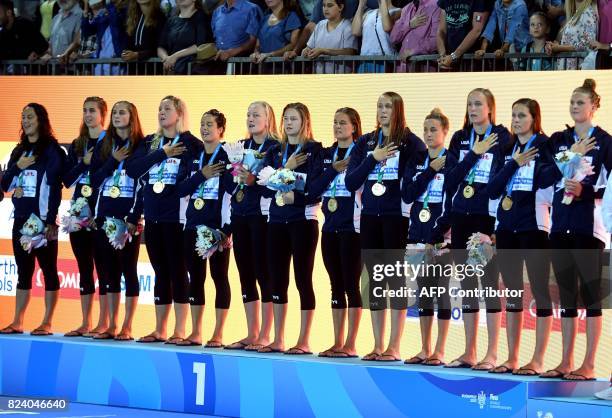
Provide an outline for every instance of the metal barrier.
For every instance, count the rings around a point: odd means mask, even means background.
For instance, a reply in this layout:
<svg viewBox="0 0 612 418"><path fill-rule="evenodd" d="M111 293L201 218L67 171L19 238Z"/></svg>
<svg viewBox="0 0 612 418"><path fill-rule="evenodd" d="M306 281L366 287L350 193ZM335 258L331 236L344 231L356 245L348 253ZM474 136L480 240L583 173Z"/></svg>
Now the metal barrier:
<svg viewBox="0 0 612 418"><path fill-rule="evenodd" d="M439 55L421 55L411 57L404 61L395 56L322 56L314 60L298 57L290 61L286 61L279 57L269 58L261 64L253 63L249 57L235 57L228 60L226 75L272 74L307 74L324 73L328 74L351 73L377 73L463 71L469 72L488 71L507 71L528 70L537 66L532 63L547 63L540 68L566 69L568 60L577 60L577 69L589 52L557 53L553 57L542 53L509 53L500 58L496 58L494 53L487 53L481 58L471 54L466 54L449 70L440 69L437 63ZM41 61L15 60L0 61L0 75L165 75L160 58L152 58L145 61L133 62L126 62L118 58L112 59L81 59L65 64L55 59L45 62ZM187 66L187 75L191 74L193 68L190 62ZM206 67L206 63L197 63L198 67Z"/></svg>

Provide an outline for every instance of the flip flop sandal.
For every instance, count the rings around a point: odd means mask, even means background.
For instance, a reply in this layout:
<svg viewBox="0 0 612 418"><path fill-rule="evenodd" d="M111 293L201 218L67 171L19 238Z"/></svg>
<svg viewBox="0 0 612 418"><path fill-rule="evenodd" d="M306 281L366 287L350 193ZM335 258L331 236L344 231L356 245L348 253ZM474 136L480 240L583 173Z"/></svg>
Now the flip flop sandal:
<svg viewBox="0 0 612 418"><path fill-rule="evenodd" d="M312 355L313 353L300 348L294 347L295 348L290 348L290 349L284 352L284 354L289 355Z"/></svg>
<svg viewBox="0 0 612 418"><path fill-rule="evenodd" d="M469 363L465 361L459 359L455 359L450 363L449 364L442 366L446 368L468 369L472 369L474 366L474 364Z"/></svg>
<svg viewBox="0 0 612 418"><path fill-rule="evenodd" d="M244 350L250 344L247 344L241 341L238 341L224 347L224 349L229 350Z"/></svg>
<svg viewBox="0 0 612 418"><path fill-rule="evenodd" d="M489 373L496 374L513 374L513 370L504 365L501 365L489 370Z"/></svg>
<svg viewBox="0 0 612 418"><path fill-rule="evenodd" d="M153 335L149 335L142 337L135 342L142 343L149 343L166 342L166 339L164 339L157 337Z"/></svg>
<svg viewBox="0 0 612 418"><path fill-rule="evenodd" d="M244 348L245 351L258 351L266 346L262 344L252 344Z"/></svg>
<svg viewBox="0 0 612 418"><path fill-rule="evenodd" d="M178 346L202 346L202 343L199 342L186 339L183 340L175 344Z"/></svg>
<svg viewBox="0 0 612 418"><path fill-rule="evenodd" d="M434 366L432 367L439 366L444 366L446 363L439 359L435 358L431 358L426 360L423 362L423 365L428 366Z"/></svg>
<svg viewBox="0 0 612 418"><path fill-rule="evenodd" d="M265 346L256 351L259 353L282 353L284 350L279 349L270 347L271 346Z"/></svg>
<svg viewBox="0 0 612 418"><path fill-rule="evenodd" d="M414 356L404 361L405 364L416 365L422 364L428 359L421 358L417 356Z"/></svg>
<svg viewBox="0 0 612 418"><path fill-rule="evenodd" d="M332 354L336 352L336 351L329 349L324 351L323 351L318 354L318 357L332 357Z"/></svg>
<svg viewBox="0 0 612 418"><path fill-rule="evenodd" d="M93 339L98 340L106 340L115 339L116 335L108 333L109 332L104 332L94 336Z"/></svg>
<svg viewBox="0 0 612 418"><path fill-rule="evenodd" d="M521 367L515 372L513 372L514 375L523 376L540 376L540 373L539 373L535 370L534 369ZM529 373L519 373L521 371L525 371Z"/></svg>
<svg viewBox="0 0 612 418"><path fill-rule="evenodd" d="M550 376L546 376L542 374L538 377L545 379L554 379L563 378L564 375L566 375L557 369L550 369L552 370L548 370L546 373L554 372L554 375Z"/></svg>
<svg viewBox="0 0 612 418"><path fill-rule="evenodd" d="M91 331L90 332L84 333L83 332L82 337L87 338L91 338L100 333Z"/></svg>
<svg viewBox="0 0 612 418"><path fill-rule="evenodd" d="M8 326L6 327L0 331L0 335L23 334L23 330L19 330L12 327L12 326Z"/></svg>
<svg viewBox="0 0 612 418"><path fill-rule="evenodd" d="M171 345L175 345L179 342L184 340L183 338L177 337L172 337L163 343L166 344Z"/></svg>
<svg viewBox="0 0 612 418"><path fill-rule="evenodd" d="M389 354L381 354L381 355L377 357L375 361L382 362L390 362L401 361L401 358L399 358Z"/></svg>
<svg viewBox="0 0 612 418"><path fill-rule="evenodd" d="M49 331L47 331L43 329L35 329L29 334L32 336L49 336L53 335L53 333Z"/></svg>
<svg viewBox="0 0 612 418"><path fill-rule="evenodd" d="M335 351L328 356L331 358L337 358L341 359L348 358L358 358L358 355L354 354L350 354L346 352L342 351Z"/></svg>
<svg viewBox="0 0 612 418"><path fill-rule="evenodd" d="M211 340L207 342L204 347L209 348L224 348L224 345L220 342Z"/></svg>
<svg viewBox="0 0 612 418"><path fill-rule="evenodd" d="M119 341L133 341L134 339L134 338L127 334L117 334L119 335L115 336L114 340Z"/></svg>
<svg viewBox="0 0 612 418"><path fill-rule="evenodd" d="M570 373L562 377L563 380L568 381L575 381L579 382L586 381L594 381L597 379L594 377L587 377L584 375L573 372L570 372ZM568 377L570 376L575 376L581 378L579 379L572 379Z"/></svg>
<svg viewBox="0 0 612 418"><path fill-rule="evenodd" d="M362 361L376 361L376 359L381 355L380 353L372 352L368 354L361 358Z"/></svg>
<svg viewBox="0 0 612 418"><path fill-rule="evenodd" d="M72 330L65 334L64 333L64 337L81 337L88 331L84 332L83 332L76 330Z"/></svg>
<svg viewBox="0 0 612 418"><path fill-rule="evenodd" d="M496 367L493 363L487 361L483 361L476 364L476 365L472 367L472 370L477 371L484 371L488 372L492 370ZM479 366L491 366L489 367L483 368L479 368Z"/></svg>

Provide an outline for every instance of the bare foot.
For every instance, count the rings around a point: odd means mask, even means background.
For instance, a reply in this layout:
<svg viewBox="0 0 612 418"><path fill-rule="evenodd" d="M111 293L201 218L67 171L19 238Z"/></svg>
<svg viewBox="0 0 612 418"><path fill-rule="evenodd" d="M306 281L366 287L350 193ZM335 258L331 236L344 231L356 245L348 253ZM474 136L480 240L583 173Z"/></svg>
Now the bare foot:
<svg viewBox="0 0 612 418"><path fill-rule="evenodd" d="M572 371L568 374L562 377L565 379L570 380L582 381L587 380L592 380L594 377L594 368L588 367L583 364L580 368Z"/></svg>
<svg viewBox="0 0 612 418"><path fill-rule="evenodd" d="M334 345L327 349L319 353L319 357L331 357L333 353L337 352L341 349L341 345L335 345L334 343Z"/></svg>
<svg viewBox="0 0 612 418"><path fill-rule="evenodd" d="M517 375L530 376L534 376L538 375L542 373L542 364L532 360L532 361L521 367L515 372Z"/></svg>

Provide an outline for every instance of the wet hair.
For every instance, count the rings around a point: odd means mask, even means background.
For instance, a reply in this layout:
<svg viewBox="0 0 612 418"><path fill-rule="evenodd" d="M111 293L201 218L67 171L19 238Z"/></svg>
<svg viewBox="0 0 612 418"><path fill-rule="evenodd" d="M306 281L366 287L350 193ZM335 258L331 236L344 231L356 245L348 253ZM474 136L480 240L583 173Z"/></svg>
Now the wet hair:
<svg viewBox="0 0 612 418"><path fill-rule="evenodd" d="M596 81L592 79L585 79L582 86L578 87L574 89L574 93L581 93L589 96L596 109L599 109L601 104L601 97L596 91Z"/></svg>
<svg viewBox="0 0 612 418"><path fill-rule="evenodd" d="M119 101L114 104L112 109L114 110L117 105L125 105L130 115L128 143L128 150L130 154L144 137L141 124L136 106L132 103L127 101ZM105 160L111 155L113 146L114 138L118 136L117 131L112 122L112 110L111 113L111 120L110 122L101 146L101 157Z"/></svg>
<svg viewBox="0 0 612 418"><path fill-rule="evenodd" d="M218 110L216 109L210 109L203 114L203 116L209 115L213 117L216 123L218 128L222 129L221 134L222 139L224 135L226 130L226 119L225 115Z"/></svg>
<svg viewBox="0 0 612 418"><path fill-rule="evenodd" d="M87 126L82 119L80 127L79 136L74 140L75 151L78 155L82 155L84 150L88 143L89 139L89 131ZM90 96L85 99L83 103L84 107L86 103L91 102L95 103L101 115L101 124L104 124L108 109L106 101L102 98L97 96Z"/></svg>
<svg viewBox="0 0 612 418"><path fill-rule="evenodd" d="M39 136L37 142L32 146L29 142L28 137L23 130L23 124L20 124L20 138L19 143L15 150L15 151L19 156L28 149L32 150L34 155L41 155L50 143L58 143L50 123L48 112L43 105L36 103L29 103L23 108L22 112L28 108L32 108L37 117L38 125L38 134Z"/></svg>
<svg viewBox="0 0 612 418"><path fill-rule="evenodd" d="M362 135L361 119L359 113L354 109L350 107L342 107L344 108L337 109L335 113L342 113L346 115L349 119L354 128L352 135L354 141Z"/></svg>
<svg viewBox="0 0 612 418"><path fill-rule="evenodd" d="M425 118L425 120L435 120L439 121L443 129L443 130L448 131L450 127L450 123L448 117L443 113L441 109L437 108L433 108L430 112Z"/></svg>
<svg viewBox="0 0 612 418"><path fill-rule="evenodd" d="M258 105L263 107L264 109L267 125L268 136L276 140L280 138L276 122L275 114L273 109L269 103L265 101L254 101L248 106ZM247 138L251 135L247 132Z"/></svg>
<svg viewBox="0 0 612 418"><path fill-rule="evenodd" d="M389 139L385 145L392 143L399 146L406 134L410 132L410 130L406 125L406 121L404 111L404 103L402 98L398 93L392 92L386 92L381 95L381 97L387 97L391 99L393 111L390 124ZM378 121L376 127L377 129L381 127Z"/></svg>
<svg viewBox="0 0 612 418"><path fill-rule="evenodd" d="M495 125L496 109L495 99L494 96L490 90L485 88L476 88L469 92L468 97L474 93L480 93L484 95L489 109L489 113L488 117L491 124ZM465 128L470 127L471 123L469 119L469 115L466 104L466 111L464 119L464 123L463 127Z"/></svg>
<svg viewBox="0 0 612 418"><path fill-rule="evenodd" d="M287 110L291 109L295 110L299 113L302 120L302 124L299 131L298 136L301 142L308 142L314 140L313 135L311 121L311 116L308 107L302 103L298 102L290 103L285 106L282 113L283 117L281 120L281 142L284 143L288 141L288 137L285 131L284 126L284 116Z"/></svg>
<svg viewBox="0 0 612 418"><path fill-rule="evenodd" d="M512 105L513 108L516 105L521 105L526 106L533 119L532 129L534 133L542 133L542 122L540 106L536 100L528 98L522 98L515 101Z"/></svg>

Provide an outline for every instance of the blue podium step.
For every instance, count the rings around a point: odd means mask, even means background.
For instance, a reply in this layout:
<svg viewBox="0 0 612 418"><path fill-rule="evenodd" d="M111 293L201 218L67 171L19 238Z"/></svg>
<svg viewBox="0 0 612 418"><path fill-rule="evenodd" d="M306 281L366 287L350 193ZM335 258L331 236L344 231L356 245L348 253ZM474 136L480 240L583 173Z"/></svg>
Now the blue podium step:
<svg viewBox="0 0 612 418"><path fill-rule="evenodd" d="M4 396L53 397L82 403L224 416L337 417L362 416L391 417L410 417L469 416L522 417L531 416L531 404L547 401L551 397L587 397L609 385L609 381L571 382L516 376L510 374L498 375L461 369L421 366L407 366L400 362L383 364L352 359L328 359L311 356L292 356L280 354L264 354L195 347L180 348L159 343L147 344L96 341L82 338L46 337L23 336L0 336L0 393ZM595 410L610 410L603 405L592 405Z"/></svg>

